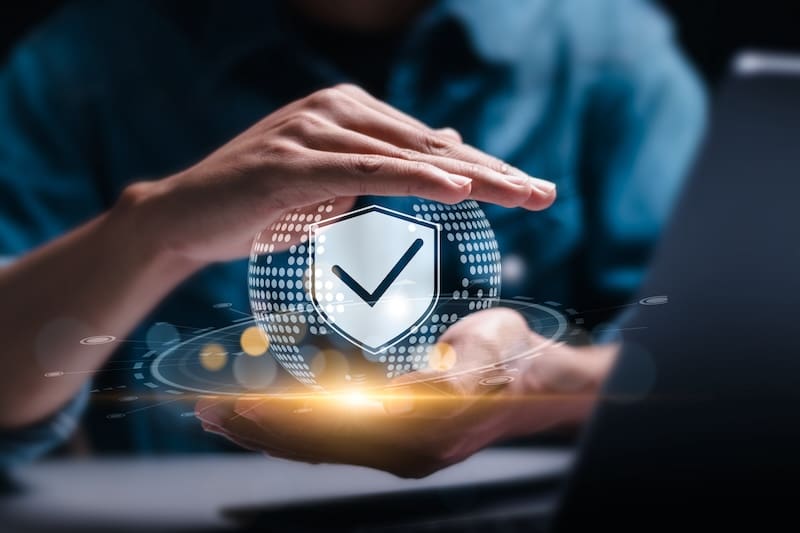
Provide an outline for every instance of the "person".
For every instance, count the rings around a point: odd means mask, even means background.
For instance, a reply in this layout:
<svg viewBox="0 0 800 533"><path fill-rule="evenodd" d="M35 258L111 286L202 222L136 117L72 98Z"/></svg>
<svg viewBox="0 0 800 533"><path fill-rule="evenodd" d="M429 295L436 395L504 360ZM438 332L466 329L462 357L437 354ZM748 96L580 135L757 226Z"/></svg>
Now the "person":
<svg viewBox="0 0 800 533"><path fill-rule="evenodd" d="M665 16L644 0L430 0L295 0L284 2L182 2L71 3L26 38L11 54L0 79L0 249L9 262L0 272L0 297L7 307L0 328L6 344L0 356L0 464L40 455L73 433L91 387L121 379L113 363L131 359L131 349L112 350L113 344L84 347L77 341L95 332L140 338L152 322L208 323L212 303L225 300L246 308L246 257L253 234L290 209L334 199L339 213L362 195L414 195L452 204L470 197L483 202L506 257L524 270L503 280L507 289L580 306L611 307L625 301L640 281L646 259L697 144L703 124L704 100L700 85L673 42ZM301 460L364 464L406 476L424 476L495 441L585 419L614 356L614 345L555 348L530 364L521 378L483 402L469 381L456 382L448 401L424 403L405 395L379 411L343 415L320 405L299 421L290 402L199 402L197 412L206 431L221 434L239 446ZM197 425L181 422L170 406L109 426L90 405L87 425L95 449L141 452L220 449L222 440L199 437ZM466 317L443 335L462 361L492 362L511 350L540 340L519 315L501 308ZM499 399L537 396L540 409L510 409ZM432 419L444 430L430 432ZM56 369L59 379L43 377Z"/></svg>

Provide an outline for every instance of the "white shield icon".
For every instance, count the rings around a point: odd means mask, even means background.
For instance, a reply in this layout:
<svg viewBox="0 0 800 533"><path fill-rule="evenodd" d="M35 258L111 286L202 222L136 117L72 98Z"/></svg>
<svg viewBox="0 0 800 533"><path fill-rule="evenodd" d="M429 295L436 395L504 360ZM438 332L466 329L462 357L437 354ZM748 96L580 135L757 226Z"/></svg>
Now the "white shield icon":
<svg viewBox="0 0 800 533"><path fill-rule="evenodd" d="M317 314L339 335L371 354L378 354L405 338L431 314L439 298L439 225L379 206L374 205L312 224L309 229L310 295Z"/></svg>

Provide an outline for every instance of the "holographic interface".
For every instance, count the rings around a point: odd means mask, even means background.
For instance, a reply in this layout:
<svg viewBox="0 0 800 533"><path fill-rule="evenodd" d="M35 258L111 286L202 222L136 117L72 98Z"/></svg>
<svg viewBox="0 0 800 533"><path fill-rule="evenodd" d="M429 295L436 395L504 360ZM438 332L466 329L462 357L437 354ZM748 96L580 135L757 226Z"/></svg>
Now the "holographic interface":
<svg viewBox="0 0 800 533"><path fill-rule="evenodd" d="M121 386L93 390L131 408L112 407L106 418L116 420L154 407L207 396L357 398L383 395L410 384L424 383L433 391L446 391L448 382L467 374L487 390L514 382L527 360L539 357L549 348L586 339L585 317L594 310L580 311L553 301L538 301L526 295L500 299L501 258L492 228L476 201L449 205L413 198L389 199L336 214L333 203L288 213L254 238L248 272L251 313L224 301L213 305L215 312L230 321L225 327L181 326L161 322L150 326L145 339L119 339L102 331L79 341L89 349L94 345L127 342L140 354L135 360L113 361L102 372L128 373L140 391ZM471 313L499 306L517 311L541 338L538 345L525 347L489 364L460 360L457 351L438 339L452 326ZM667 296L651 296L629 305L643 307L668 304ZM501 263L516 277L524 267L508 257ZM52 368L44 376L56 379L68 373ZM193 416L189 405L178 416Z"/></svg>

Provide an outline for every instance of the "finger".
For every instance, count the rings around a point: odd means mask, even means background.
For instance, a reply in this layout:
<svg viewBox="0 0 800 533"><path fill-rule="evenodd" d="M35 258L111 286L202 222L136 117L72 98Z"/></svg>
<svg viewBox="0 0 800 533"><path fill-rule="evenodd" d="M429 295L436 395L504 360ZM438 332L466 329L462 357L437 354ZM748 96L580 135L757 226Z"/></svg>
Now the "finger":
<svg viewBox="0 0 800 533"><path fill-rule="evenodd" d="M319 200L336 197L372 195L377 196L416 196L449 204L458 203L468 198L471 192L472 179L449 173L431 164L372 154L343 154L310 150L305 162L307 168L299 173L298 177L290 183L285 183L281 186L289 186L306 196L306 204L314 196Z"/></svg>
<svg viewBox="0 0 800 533"><path fill-rule="evenodd" d="M439 422L440 433L430 433L430 420L418 418L401 418L389 416L380 409L352 410L330 399L321 398L299 414L284 402L276 401L265 402L254 409L248 409L245 417L257 423L261 428L270 427L285 428L281 440L269 443L284 448L290 448L305 461L349 464L360 465L385 470L404 477L421 477L458 460L458 445L459 439L449 437L459 434L449 431L445 422Z"/></svg>
<svg viewBox="0 0 800 533"><path fill-rule="evenodd" d="M198 401L195 408L195 416L201 420L201 425L204 431L221 436L248 450L255 451L259 448L248 442L243 438L234 436L227 433L224 428L225 424L236 414L233 409L236 400L227 398L223 399L215 399L205 398Z"/></svg>
<svg viewBox="0 0 800 533"><path fill-rule="evenodd" d="M233 407L235 399L227 397L202 397L195 405L195 416L200 420L218 424L219 420L227 416L231 416L234 414Z"/></svg>
<svg viewBox="0 0 800 533"><path fill-rule="evenodd" d="M375 111L369 108L334 116L335 122L346 128L386 142L395 146L434 156L439 156L472 164L491 170L501 183L507 183L521 188L528 196L523 205L534 210L542 209L552 204L556 195L556 187L554 183L531 176L514 167L471 146L436 135L427 130L422 130Z"/></svg>
<svg viewBox="0 0 800 533"><path fill-rule="evenodd" d="M234 423L230 422L226 423L230 428L218 426L203 421L202 426L205 431L212 434L218 435L249 451L262 452L274 457L293 460L308 460L305 456L299 455L291 451L276 446L268 442L264 442L260 437L259 428L252 422L242 419L235 428L231 427ZM252 427L238 427L249 423Z"/></svg>
<svg viewBox="0 0 800 533"><path fill-rule="evenodd" d="M205 432L223 437L240 447L253 452L263 451L254 443L249 442L244 439L235 436L228 433L223 429L206 422L202 422L202 427Z"/></svg>
<svg viewBox="0 0 800 533"><path fill-rule="evenodd" d="M489 202L508 207L515 207L528 203L531 194L535 191L527 178L510 177L478 164L465 162L454 158L433 155L406 148L400 148L390 143L358 132L352 131L331 123L320 130L309 142L311 148L334 152L368 154L380 155L433 165L449 173L473 179L470 197L477 200Z"/></svg>
<svg viewBox="0 0 800 533"><path fill-rule="evenodd" d="M268 128L280 123L301 111L312 109L324 115L338 110L339 115L351 114L354 108L366 107L392 117L422 131L428 132L448 139L455 142L461 142L461 136L452 128L433 129L420 121L373 97L359 87L349 84L340 84L335 87L320 90L302 99L292 102L273 112L263 124Z"/></svg>
<svg viewBox="0 0 800 533"><path fill-rule="evenodd" d="M374 104L364 106L373 113L360 113L353 109L331 110L338 124L368 134L377 133L373 136L392 143L397 146L412 148L423 152L454 157L473 163L479 164L503 174L531 179L536 186L548 191L555 185L551 182L533 177L495 157L491 156L472 146L437 135L438 131L430 128L416 121L419 126L397 117L398 110L391 114L375 110L374 106L379 105L394 110L389 106L374 99Z"/></svg>
<svg viewBox="0 0 800 533"><path fill-rule="evenodd" d="M461 376L455 375L449 376L445 373L436 371L420 371L407 374L394 379L391 385L382 395L383 407L388 414L395 416L431 419L450 419L466 411L479 399Z"/></svg>
<svg viewBox="0 0 800 533"><path fill-rule="evenodd" d="M299 410L283 401L268 401L244 412L241 418L245 418L257 424L278 446L291 449L302 454L318 454L324 451L330 453L339 450L339 446L357 445L357 441L373 444L380 442L382 446L399 445L408 440L409 422L392 420L379 407L347 405L332 398L320 398L306 403L305 409ZM233 418L229 424L236 425L237 421Z"/></svg>
<svg viewBox="0 0 800 533"><path fill-rule="evenodd" d="M266 399L238 398L226 398L221 400L199 400L196 410L197 416L201 419L203 428L207 431L221 435L231 440L240 442L250 448L267 451L272 455L280 453L282 457L288 457L296 452L290 447L280 445L280 434L277 430L270 427L260 428L242 415L266 402Z"/></svg>
<svg viewBox="0 0 800 533"><path fill-rule="evenodd" d="M421 121L374 97L360 87L350 84L343 84L336 86L336 89L370 108L418 129L448 138L454 142L462 142L461 136L457 131L452 128L448 128L434 129Z"/></svg>

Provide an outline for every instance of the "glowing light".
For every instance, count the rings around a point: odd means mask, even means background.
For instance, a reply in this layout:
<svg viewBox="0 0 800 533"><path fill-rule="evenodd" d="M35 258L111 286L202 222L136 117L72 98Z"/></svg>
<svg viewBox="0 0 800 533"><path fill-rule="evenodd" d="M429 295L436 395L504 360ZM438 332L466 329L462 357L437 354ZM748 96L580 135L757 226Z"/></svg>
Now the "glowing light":
<svg viewBox="0 0 800 533"><path fill-rule="evenodd" d="M92 336L84 338L80 341L81 344L86 345L98 345L110 343L115 341L117 337L110 335L99 335L97 336Z"/></svg>
<svg viewBox="0 0 800 533"><path fill-rule="evenodd" d="M149 349L160 353L166 349L171 345L180 341L180 335L177 329L171 324L164 322L159 322L152 325L148 330L146 334L146 343Z"/></svg>
<svg viewBox="0 0 800 533"><path fill-rule="evenodd" d="M266 353L269 347L269 339L266 333L261 331L258 327L252 326L245 329L240 336L240 343L243 351L250 356L257 357Z"/></svg>
<svg viewBox="0 0 800 533"><path fill-rule="evenodd" d="M668 296L664 295L660 295L658 296L652 296L643 298L638 302L642 305L646 305L651 306L668 304L669 300Z"/></svg>
<svg viewBox="0 0 800 533"><path fill-rule="evenodd" d="M525 268L526 268L524 260L518 256L509 254L502 259L501 266L502 277L505 282L516 283L521 281L525 273Z"/></svg>
<svg viewBox="0 0 800 533"><path fill-rule="evenodd" d="M369 404L371 402L363 392L357 390L353 390L344 395L343 399L347 404L356 406Z"/></svg>
<svg viewBox="0 0 800 533"><path fill-rule="evenodd" d="M357 408L369 408L380 407L382 410L382 402L363 391L358 389L351 389L334 395L333 398L347 406Z"/></svg>
<svg viewBox="0 0 800 533"><path fill-rule="evenodd" d="M393 319L404 320L409 311L410 303L404 294L396 294L391 297L391 305L389 312Z"/></svg>
<svg viewBox="0 0 800 533"><path fill-rule="evenodd" d="M250 390L263 390L268 388L274 380L277 374L277 364L272 357L263 357L240 355L233 360L232 369L233 374L239 384Z"/></svg>
<svg viewBox="0 0 800 533"><path fill-rule="evenodd" d="M428 355L428 365L432 370L441 371L446 371L452 369L455 365L457 361L457 354L455 349L449 344L445 342L439 342L432 347Z"/></svg>
<svg viewBox="0 0 800 533"><path fill-rule="evenodd" d="M227 362L227 352L221 345L213 343L205 345L200 351L199 358L201 364L206 370L214 372L223 368Z"/></svg>

